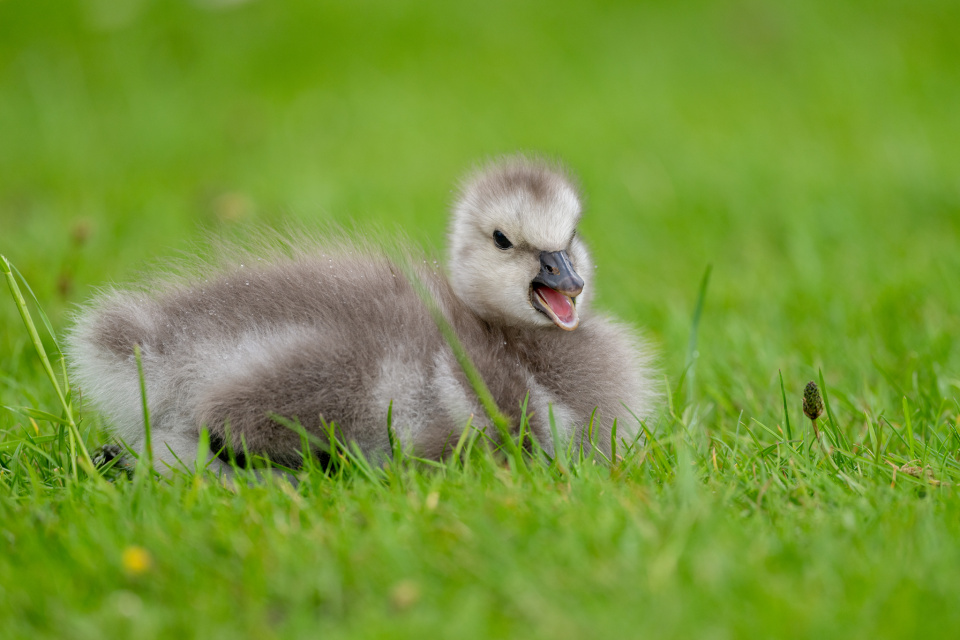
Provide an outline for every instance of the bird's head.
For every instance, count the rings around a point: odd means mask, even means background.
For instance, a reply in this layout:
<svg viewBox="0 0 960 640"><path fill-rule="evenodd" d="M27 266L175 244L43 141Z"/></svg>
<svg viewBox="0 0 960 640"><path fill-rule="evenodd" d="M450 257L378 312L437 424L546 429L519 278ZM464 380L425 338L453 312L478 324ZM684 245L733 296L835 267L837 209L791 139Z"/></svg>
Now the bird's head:
<svg viewBox="0 0 960 640"><path fill-rule="evenodd" d="M590 288L589 254L576 232L581 215L581 203L577 188L563 170L547 162L516 156L492 164L471 175L465 180L453 209L449 238L449 267L451 281L458 296L478 315L488 321L515 326L556 326L565 330L576 329Z"/></svg>

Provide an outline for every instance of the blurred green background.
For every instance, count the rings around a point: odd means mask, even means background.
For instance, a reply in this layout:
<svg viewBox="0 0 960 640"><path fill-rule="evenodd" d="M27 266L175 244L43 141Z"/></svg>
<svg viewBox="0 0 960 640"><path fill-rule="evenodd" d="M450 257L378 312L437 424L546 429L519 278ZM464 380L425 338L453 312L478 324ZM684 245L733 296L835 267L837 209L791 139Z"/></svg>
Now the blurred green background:
<svg viewBox="0 0 960 640"><path fill-rule="evenodd" d="M682 369L696 288L708 263L714 269L701 331L699 380L719 417L777 412L779 368L797 388L821 365L852 413L862 404L894 405L919 376L941 376L940 390L959 383L960 275L960 3L950 0L907 2L485 2L395 2L68 0L4 0L0 7L0 249L23 272L59 330L66 326L70 307L106 282L131 280L149 262L188 250L204 229L329 220L404 229L429 247L441 250L453 183L472 164L492 155L527 149L561 158L581 176L589 204L582 230L595 251L600 306L648 330L662 350L665 370L674 382ZM4 404L25 404L47 396L14 306L0 304L0 364Z"/></svg>
<svg viewBox="0 0 960 640"><path fill-rule="evenodd" d="M518 476L406 472L396 483L340 482L307 476L296 492L251 485L236 493L191 475L169 483L63 484L64 444L24 448L29 421L0 408L0 637L425 637L444 627L455 636L572 638L621 634L662 637L941 637L957 625L960 403L960 14L958 0L723 2L318 2L311 0L0 0L0 250L21 270L59 333L68 326L71 309L105 283L131 281L150 264L188 252L207 232L240 233L258 225L338 223L403 231L433 250L442 250L451 189L460 174L489 156L525 149L561 158L582 177L588 208L582 227L597 262L598 306L650 332L672 390L682 376L697 289L708 264L714 267L700 327L696 388L673 404L676 413L651 427L669 455L613 471L586 465L561 481L543 468L530 480ZM0 404L60 411L12 301L0 292ZM822 366L837 424L855 451L856 469L817 451L799 407L801 390ZM157 564L141 577L124 572L120 551L142 545ZM778 443L785 401L804 455ZM916 456L935 479L908 476ZM427 605L398 610L411 591ZM84 410L81 430L97 425Z"/></svg>

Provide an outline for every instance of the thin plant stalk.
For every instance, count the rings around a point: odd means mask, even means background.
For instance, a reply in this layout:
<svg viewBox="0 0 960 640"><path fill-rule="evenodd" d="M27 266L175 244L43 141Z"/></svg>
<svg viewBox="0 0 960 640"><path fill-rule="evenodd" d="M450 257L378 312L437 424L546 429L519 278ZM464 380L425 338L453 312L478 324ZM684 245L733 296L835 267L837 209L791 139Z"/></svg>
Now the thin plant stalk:
<svg viewBox="0 0 960 640"><path fill-rule="evenodd" d="M911 417L908 400L906 396L903 396L902 402L907 434L907 442L910 454L911 461L916 459L913 430Z"/></svg>
<svg viewBox="0 0 960 640"><path fill-rule="evenodd" d="M142 353L139 345L134 345L134 352L137 366L141 396L142 407L144 423L145 441L145 456L148 472L154 471L154 464L151 431L151 424L145 380L142 361Z"/></svg>
<svg viewBox="0 0 960 640"><path fill-rule="evenodd" d="M515 462L516 466L522 473L526 472L521 450L510 434L510 419L501 411L488 387L470 357L451 324L444 314L426 286L412 269L404 265L404 271L411 286L424 303L442 336L450 348L457 362L484 409L500 436L502 442Z"/></svg>
<svg viewBox="0 0 960 640"><path fill-rule="evenodd" d="M12 266L5 256L0 255L0 268L4 275L16 305L46 374L55 391L64 413L68 430L71 467L71 473L74 479L78 478L76 463L78 448L81 455L81 464L90 475L97 475L95 468L78 429L73 412L72 403L68 402L66 396L57 379L52 366L44 348L24 298L13 274Z"/></svg>
<svg viewBox="0 0 960 640"><path fill-rule="evenodd" d="M706 295L712 270L712 265L707 265L699 287L697 300L692 318L691 326L689 335L686 366L687 404L692 404L694 397L694 389L696 362L699 356L697 351L698 331L705 302Z"/></svg>
<svg viewBox="0 0 960 640"><path fill-rule="evenodd" d="M780 370L779 376L783 406L786 435L787 443L793 440L791 425L789 415L788 407L782 373ZM814 420L814 429L816 429L815 422Z"/></svg>

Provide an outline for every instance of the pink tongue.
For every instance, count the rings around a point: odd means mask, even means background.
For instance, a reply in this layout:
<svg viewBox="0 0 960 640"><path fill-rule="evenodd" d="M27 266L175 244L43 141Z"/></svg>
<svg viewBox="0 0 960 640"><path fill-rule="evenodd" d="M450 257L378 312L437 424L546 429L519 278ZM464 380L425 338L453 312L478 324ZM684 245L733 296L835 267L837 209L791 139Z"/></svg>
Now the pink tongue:
<svg viewBox="0 0 960 640"><path fill-rule="evenodd" d="M566 296L549 287L539 286L538 292L546 302L550 308L563 323L568 324L572 323L575 317L575 312L570 299Z"/></svg>

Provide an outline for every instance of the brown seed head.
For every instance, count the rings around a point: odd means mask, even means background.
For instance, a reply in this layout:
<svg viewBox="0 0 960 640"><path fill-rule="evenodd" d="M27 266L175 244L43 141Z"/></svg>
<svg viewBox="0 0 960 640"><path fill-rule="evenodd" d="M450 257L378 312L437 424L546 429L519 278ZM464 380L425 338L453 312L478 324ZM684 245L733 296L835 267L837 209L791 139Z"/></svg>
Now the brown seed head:
<svg viewBox="0 0 960 640"><path fill-rule="evenodd" d="M811 381L805 387L803 399L803 410L806 416L811 420L816 420L824 413L824 404L816 382Z"/></svg>

